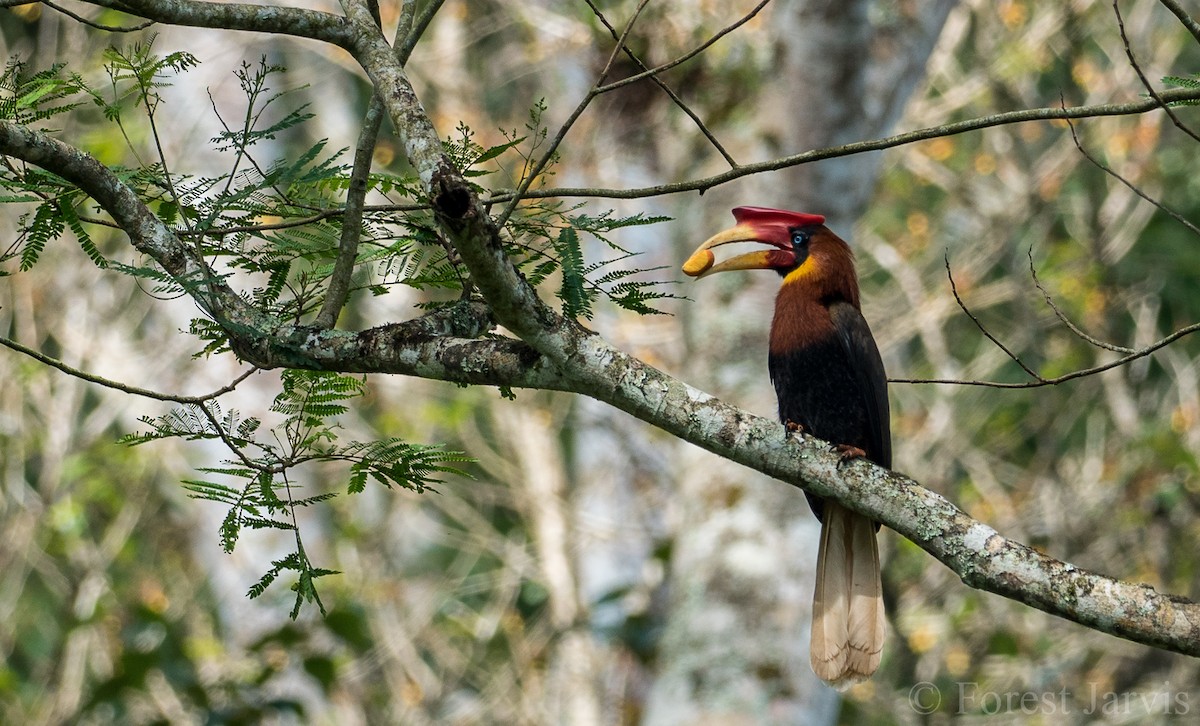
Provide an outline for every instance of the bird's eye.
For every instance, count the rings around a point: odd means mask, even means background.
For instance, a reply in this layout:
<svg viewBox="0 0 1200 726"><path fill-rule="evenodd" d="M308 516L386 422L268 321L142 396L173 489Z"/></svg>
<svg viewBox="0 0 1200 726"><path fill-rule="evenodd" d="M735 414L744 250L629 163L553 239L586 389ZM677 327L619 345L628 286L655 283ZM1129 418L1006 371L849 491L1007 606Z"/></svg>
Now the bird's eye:
<svg viewBox="0 0 1200 726"><path fill-rule="evenodd" d="M793 246L798 247L807 245L810 239L810 235L806 232L802 230L796 230L792 232L791 239Z"/></svg>

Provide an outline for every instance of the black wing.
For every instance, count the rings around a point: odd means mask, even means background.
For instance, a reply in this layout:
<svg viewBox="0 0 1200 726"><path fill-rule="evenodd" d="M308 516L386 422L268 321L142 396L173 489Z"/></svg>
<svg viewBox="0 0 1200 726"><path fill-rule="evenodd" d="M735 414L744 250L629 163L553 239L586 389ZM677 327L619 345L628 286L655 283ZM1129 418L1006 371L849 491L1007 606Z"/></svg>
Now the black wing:
<svg viewBox="0 0 1200 726"><path fill-rule="evenodd" d="M858 309L846 302L837 302L828 308L840 343L848 359L866 417L868 444L866 451L872 461L890 469L892 464L892 456L890 430L890 414L886 375L881 357L866 320Z"/></svg>

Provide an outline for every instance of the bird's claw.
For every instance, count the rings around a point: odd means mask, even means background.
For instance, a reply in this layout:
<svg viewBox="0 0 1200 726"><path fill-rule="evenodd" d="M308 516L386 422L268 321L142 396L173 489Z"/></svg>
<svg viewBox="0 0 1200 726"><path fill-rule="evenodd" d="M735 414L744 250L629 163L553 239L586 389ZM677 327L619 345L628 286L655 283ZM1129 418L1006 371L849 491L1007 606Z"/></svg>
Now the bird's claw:
<svg viewBox="0 0 1200 726"><path fill-rule="evenodd" d="M806 431L802 425L791 420L784 421L784 424L787 432L795 434L802 434Z"/></svg>
<svg viewBox="0 0 1200 726"><path fill-rule="evenodd" d="M868 457L866 453L863 449L852 445L844 444L833 445L833 449L839 454L840 458L839 465L855 459Z"/></svg>

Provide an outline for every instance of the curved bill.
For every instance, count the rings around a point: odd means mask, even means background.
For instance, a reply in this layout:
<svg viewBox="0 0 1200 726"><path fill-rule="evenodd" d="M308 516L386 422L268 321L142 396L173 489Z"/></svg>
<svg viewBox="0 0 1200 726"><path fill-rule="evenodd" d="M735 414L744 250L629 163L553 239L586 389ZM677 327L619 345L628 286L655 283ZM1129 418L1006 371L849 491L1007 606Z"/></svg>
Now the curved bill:
<svg viewBox="0 0 1200 726"><path fill-rule="evenodd" d="M689 276L698 278L718 272L749 269L771 269L787 265L793 256L789 249L759 250L738 255L716 264L712 248L727 244L741 242L757 242L782 248L781 244L769 239L763 239L762 233L751 224L743 223L714 235L698 247L683 265L682 271Z"/></svg>

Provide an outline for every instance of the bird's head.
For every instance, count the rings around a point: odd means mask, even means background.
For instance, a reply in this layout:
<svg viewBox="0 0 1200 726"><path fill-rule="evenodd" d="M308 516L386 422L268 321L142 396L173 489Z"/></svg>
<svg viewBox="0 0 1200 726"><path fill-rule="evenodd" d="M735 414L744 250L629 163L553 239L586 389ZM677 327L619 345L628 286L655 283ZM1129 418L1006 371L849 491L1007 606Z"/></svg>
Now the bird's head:
<svg viewBox="0 0 1200 726"><path fill-rule="evenodd" d="M737 224L709 238L685 262L682 269L685 274L698 278L714 273L734 270L761 269L775 270L785 278L785 283L804 282L821 298L830 293L841 294L849 300L857 301L857 283L854 271L853 256L847 244L824 225L825 218L820 215L758 207L739 207L732 210ZM717 263L713 248L737 242L757 242L773 247L747 252Z"/></svg>

